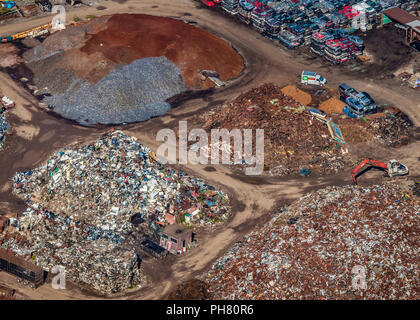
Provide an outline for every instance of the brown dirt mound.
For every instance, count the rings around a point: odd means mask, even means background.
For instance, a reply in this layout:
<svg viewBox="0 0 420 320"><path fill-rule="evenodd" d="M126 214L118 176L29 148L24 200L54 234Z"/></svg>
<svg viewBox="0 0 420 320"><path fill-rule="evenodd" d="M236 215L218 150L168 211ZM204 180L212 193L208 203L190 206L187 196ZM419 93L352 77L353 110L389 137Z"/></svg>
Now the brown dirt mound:
<svg viewBox="0 0 420 320"><path fill-rule="evenodd" d="M295 86L291 85L288 85L281 90L283 94L292 98L296 101L303 105L308 105L311 101L312 100L311 95L299 89Z"/></svg>
<svg viewBox="0 0 420 320"><path fill-rule="evenodd" d="M345 105L345 103L340 100L336 98L331 98L323 102L319 105L319 109L325 112L330 115L330 114L335 113L342 113Z"/></svg>
<svg viewBox="0 0 420 320"><path fill-rule="evenodd" d="M116 64L129 64L135 60L150 57L165 56L179 68L186 84L191 89L209 88L212 84L199 79L198 71L202 69L215 70L223 81L236 77L241 71L243 67L242 57L225 41L206 31L174 19L140 14L118 14L94 19L80 26L75 27L68 31L66 30L52 36L45 41L51 51L52 46L57 51L62 45L66 51L64 57L55 63L54 69L64 68L68 70L73 70L78 77L84 78L93 83L98 81L109 73ZM72 33L71 37L64 35L67 33Z"/></svg>
<svg viewBox="0 0 420 320"><path fill-rule="evenodd" d="M168 300L206 300L210 298L207 288L207 284L199 279L192 279L182 283L177 286L175 290L171 292L168 296Z"/></svg>
<svg viewBox="0 0 420 320"><path fill-rule="evenodd" d="M13 66L23 61L22 60L18 55L19 53L19 49L12 44L10 43L5 43L0 46L0 58L1 56L0 63L0 67L4 68Z"/></svg>

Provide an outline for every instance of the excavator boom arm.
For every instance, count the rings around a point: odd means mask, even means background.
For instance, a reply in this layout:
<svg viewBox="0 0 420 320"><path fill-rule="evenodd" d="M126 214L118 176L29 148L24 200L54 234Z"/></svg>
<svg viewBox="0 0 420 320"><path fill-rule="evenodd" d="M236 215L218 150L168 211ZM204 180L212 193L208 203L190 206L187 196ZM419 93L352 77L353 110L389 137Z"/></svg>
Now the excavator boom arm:
<svg viewBox="0 0 420 320"><path fill-rule="evenodd" d="M353 180L357 185L357 181L356 178L361 169L368 165L376 167L383 169L388 173L388 168L387 164L384 163L376 160L370 159L365 159L351 172Z"/></svg>

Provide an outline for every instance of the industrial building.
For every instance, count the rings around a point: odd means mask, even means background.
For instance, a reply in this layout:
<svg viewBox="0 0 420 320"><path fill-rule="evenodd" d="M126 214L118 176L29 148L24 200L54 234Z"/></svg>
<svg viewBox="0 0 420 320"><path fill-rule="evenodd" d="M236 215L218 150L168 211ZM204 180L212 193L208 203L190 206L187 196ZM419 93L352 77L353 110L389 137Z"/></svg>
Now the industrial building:
<svg viewBox="0 0 420 320"><path fill-rule="evenodd" d="M181 226L176 224L167 226L161 235L160 244L163 248L165 248L170 252L174 254L185 252L187 247L192 243L192 231Z"/></svg>
<svg viewBox="0 0 420 320"><path fill-rule="evenodd" d="M40 286L44 283L44 270L38 266L35 265L27 261L20 257L16 256L1 248L0 249L0 270L7 272L18 277L24 281L29 283L31 287L36 288Z"/></svg>
<svg viewBox="0 0 420 320"><path fill-rule="evenodd" d="M416 40L420 40L420 18L415 16L404 10L398 7L394 7L383 11L384 16L384 20L386 20L386 17L393 21L402 25L405 27L405 43L408 45Z"/></svg>

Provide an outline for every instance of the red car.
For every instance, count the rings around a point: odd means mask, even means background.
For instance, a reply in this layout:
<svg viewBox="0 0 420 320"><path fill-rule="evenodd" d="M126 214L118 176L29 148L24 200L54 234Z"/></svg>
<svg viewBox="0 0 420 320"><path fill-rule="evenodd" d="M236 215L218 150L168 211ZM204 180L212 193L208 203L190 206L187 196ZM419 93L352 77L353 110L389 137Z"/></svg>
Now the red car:
<svg viewBox="0 0 420 320"><path fill-rule="evenodd" d="M215 6L215 3L213 1L201 0L206 6L211 7Z"/></svg>

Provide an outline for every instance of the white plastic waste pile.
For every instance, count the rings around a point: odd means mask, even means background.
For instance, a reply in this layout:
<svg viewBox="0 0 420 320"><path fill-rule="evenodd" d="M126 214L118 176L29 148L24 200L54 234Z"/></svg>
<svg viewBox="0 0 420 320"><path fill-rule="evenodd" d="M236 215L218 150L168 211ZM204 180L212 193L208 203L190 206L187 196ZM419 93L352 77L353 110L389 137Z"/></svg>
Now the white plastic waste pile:
<svg viewBox="0 0 420 320"><path fill-rule="evenodd" d="M155 161L150 149L137 142L135 138L125 135L121 130L101 136L93 145L82 147L78 149L65 149L55 154L45 163L37 169L17 173L14 179L15 192L29 203L41 203L43 207L55 213L70 216L77 220L82 219L93 226L99 226L103 230L125 233L132 231L132 226L129 221L134 214L139 215L153 227L166 222L165 218L166 214L174 215L181 221L185 221L185 216L198 210L199 215L189 222L197 225L210 224L226 220L229 214L229 201L228 196L200 179L188 176L183 172L172 169Z"/></svg>
<svg viewBox="0 0 420 320"><path fill-rule="evenodd" d="M227 220L229 213L229 199L224 193L196 178L188 176L181 171L174 170L157 162L151 150L120 131L114 131L100 136L93 144L75 149L64 149L56 153L40 167L26 172L20 172L13 178L15 193L26 201L28 208L20 217L11 219L10 224L15 233L26 238L22 243L11 237L3 241L2 247L9 249L17 254L29 257L37 264L48 270L57 265L65 266L70 280L89 286L104 295L141 285L143 281L137 251L139 245L132 235L140 232L131 221L133 217L144 219L141 227L156 233L168 223L166 218L168 214L180 223L187 223L193 226L209 225Z"/></svg>

